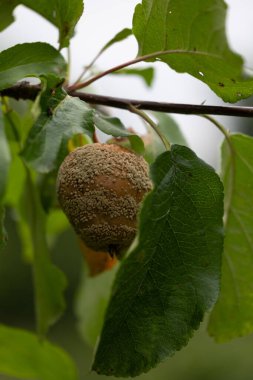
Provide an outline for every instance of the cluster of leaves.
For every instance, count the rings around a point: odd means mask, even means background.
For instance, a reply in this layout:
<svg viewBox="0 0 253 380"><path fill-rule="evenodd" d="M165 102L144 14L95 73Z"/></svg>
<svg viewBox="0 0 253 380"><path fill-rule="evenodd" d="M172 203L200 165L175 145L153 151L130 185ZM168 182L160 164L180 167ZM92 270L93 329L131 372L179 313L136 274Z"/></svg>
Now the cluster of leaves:
<svg viewBox="0 0 253 380"><path fill-rule="evenodd" d="M80 329L90 343L94 344L101 331L101 336L92 368L98 373L119 376L135 376L147 371L184 346L202 321L204 314L217 302L210 316L209 332L219 342L253 332L253 311L251 282L253 221L252 211L253 173L252 153L253 139L245 135L227 135L222 148L222 174L225 197L225 224L223 225L223 186L219 176L189 148L178 127L169 116L160 114L153 115L157 122L157 128L163 136L173 143L170 151L166 151L152 129L148 133L149 141L145 147L140 137L127 130L118 119L106 116L71 94L66 83L67 64L61 54L60 49L68 46L76 25L83 11L83 2L79 0L57 0L17 1L0 0L0 32L13 21L12 13L17 5L22 4L34 10L56 26L59 31L59 50L41 42L16 45L0 53L0 93L24 78L33 76L41 79L40 91L35 100L22 102L21 113L17 109L17 103L2 95L0 114L0 244L5 245L7 236L4 226L5 206L14 208L19 220L18 227L23 246L24 259L33 266L37 325L38 336L44 339L48 329L64 311L65 276L51 261L47 238L50 223L60 216L55 195L55 182L59 166L77 140L83 143L92 143L95 127L110 136L127 138L133 149L144 156L151 165L151 177L155 186L146 198L139 216L139 231L136 243L118 268L92 279L85 278L80 288L77 305L77 313L80 319ZM225 32L226 5L222 0L143 0L135 9L132 29L123 29L102 48L90 66L107 49L133 34L139 45L138 60L162 61L178 72L187 72L205 83L225 101L235 102L253 94L253 79L243 77L242 59L229 48ZM58 378L69 380L78 378L72 359L60 349L47 342L41 343L34 334L1 325L0 330L0 372L23 378L53 379ZM146 69L123 69L120 74L141 75L149 86L153 82L153 67ZM65 217L60 213L62 229L67 226ZM221 292L219 296L221 271L222 275ZM113 291L110 299L110 287L113 282Z"/></svg>

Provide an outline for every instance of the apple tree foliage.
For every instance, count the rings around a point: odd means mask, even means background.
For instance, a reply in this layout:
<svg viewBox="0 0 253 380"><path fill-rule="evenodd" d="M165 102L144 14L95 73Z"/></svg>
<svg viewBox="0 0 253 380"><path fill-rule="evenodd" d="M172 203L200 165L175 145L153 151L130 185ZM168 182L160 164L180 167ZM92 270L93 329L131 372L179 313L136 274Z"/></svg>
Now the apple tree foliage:
<svg viewBox="0 0 253 380"><path fill-rule="evenodd" d="M34 333L0 324L0 373L18 378L55 379L73 380L78 378L76 366L70 356L47 339L47 331L65 311L64 292L68 283L63 272L53 264L48 243L48 226L56 224L56 214L61 227L53 232L58 233L69 226L55 199L55 182L59 165L74 146L93 143L96 129L117 139L144 156L149 163L153 189L144 200L139 214L137 239L119 264L111 270L92 278L84 275L77 297L76 310L80 332L92 346L97 342L92 369L100 374L124 377L136 376L149 370L185 346L198 328L206 313L210 312L208 332L218 343L253 332L253 138L243 134L230 134L220 127L225 136L221 151L221 171L219 175L190 149L178 126L168 114L152 113L156 126L147 125L149 143L144 144L139 136L125 128L120 120L93 107L78 97L73 90L87 86L81 75L77 83L68 85L68 64L61 54L61 49L68 47L85 5L82 0L40 0L34 1L0 0L0 32L14 22L13 12L18 5L23 5L38 13L57 28L59 33L59 50L44 42L18 44L0 52L0 235L1 255L8 241L8 232L5 227L5 209L13 208L18 216L18 230L22 244L24 261L30 263L33 273L37 331ZM103 47L86 70L90 70L98 57L106 50L131 36L138 44L137 60L149 61L150 68L125 67L110 74L139 75L148 85L152 85L156 60L164 62L170 70L189 74L203 82L225 102L233 103L253 95L253 78L244 75L243 58L230 49L225 26L227 6L223 0L141 0L134 10L132 28L124 28ZM12 97L26 98L21 113L13 106ZM40 85L20 84L27 77L37 77ZM147 115L141 112L145 120L150 120ZM43 196L46 187L46 202Z"/></svg>

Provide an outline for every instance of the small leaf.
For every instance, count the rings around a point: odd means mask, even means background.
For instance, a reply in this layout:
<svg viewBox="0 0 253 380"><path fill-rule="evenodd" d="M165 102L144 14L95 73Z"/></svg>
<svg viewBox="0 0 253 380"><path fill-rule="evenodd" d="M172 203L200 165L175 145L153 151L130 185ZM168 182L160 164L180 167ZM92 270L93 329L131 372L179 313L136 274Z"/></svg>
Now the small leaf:
<svg viewBox="0 0 253 380"><path fill-rule="evenodd" d="M79 99L67 95L63 99L59 101L55 109L51 110L52 115L48 115L46 111L44 111L33 127L29 136L24 150L22 154L26 162L39 172L46 173L58 168L60 164L68 152L67 145L70 138L76 134L81 133L87 133L88 135L92 135L94 127L93 126L93 110L89 108L87 104Z"/></svg>
<svg viewBox="0 0 253 380"><path fill-rule="evenodd" d="M128 28L125 28L119 32L107 43L104 46L100 51L99 55L101 54L110 47L114 44L118 42L120 42L125 39L131 35L132 35L132 30Z"/></svg>
<svg viewBox="0 0 253 380"><path fill-rule="evenodd" d="M210 318L208 330L210 335L214 337L217 342L224 342L234 338L253 333L253 305L252 301L253 287L252 279L253 265L253 214L252 210L253 190L253 138L249 136L239 134L235 134L230 136L234 152L233 158L226 142L223 143L222 150L222 176L224 180L226 213L225 237L223 261L221 291L219 299L212 312Z"/></svg>
<svg viewBox="0 0 253 380"><path fill-rule="evenodd" d="M178 144L188 146L188 144L180 129L179 125L176 122L172 117L172 116L164 114L165 113L153 112L154 115L158 122L157 127L163 135L170 143L174 144ZM148 134L144 136L145 149L145 153L144 158L151 164L157 157L159 155L165 151L165 147L161 139L153 129L147 125Z"/></svg>
<svg viewBox="0 0 253 380"><path fill-rule="evenodd" d="M0 373L7 376L14 376L19 379L55 380L57 379L66 380L76 380L78 379L76 367L69 355L60 348L46 341L42 342L39 341L37 336L27 331L15 328L11 328L0 324Z"/></svg>
<svg viewBox="0 0 253 380"><path fill-rule="evenodd" d="M117 266L111 270L103 273L95 277L87 277L86 273L84 273L77 296L76 303L76 314L78 318L78 328L83 338L89 345L94 346L101 331L105 312L109 300L112 284L117 270Z"/></svg>
<svg viewBox="0 0 253 380"><path fill-rule="evenodd" d="M137 76L143 79L147 86L149 87L152 85L154 78L154 68L150 67L146 68L140 69L124 69L111 73L114 75L132 75Z"/></svg>
<svg viewBox="0 0 253 380"><path fill-rule="evenodd" d="M117 376L136 376L149 370L167 357L172 355L186 344L193 333L199 326L204 314L216 301L219 289L220 268L223 239L222 221L223 213L223 189L219 178L211 167L198 158L189 148L173 145L170 153L166 152L159 156L152 168L152 175L155 185L154 190L145 198L141 212L138 244L121 265L113 287L111 299L106 313L104 325L92 369L101 374Z"/></svg>
<svg viewBox="0 0 253 380"><path fill-rule="evenodd" d="M30 0L0 0L1 10L3 9L6 14L8 23L9 24L14 21L12 14L11 16L12 11L17 5L21 4L26 6L36 12L42 16L58 28L59 32L59 38L60 48L67 47L69 44L69 40L72 38L76 24L81 16L83 12L83 0L60 0L62 1L54 0L36 0L38 1ZM3 17L0 16L0 22Z"/></svg>
<svg viewBox="0 0 253 380"><path fill-rule="evenodd" d="M140 154L144 153L144 145L142 139L131 131L127 130L118 118L114 118L102 116L97 113L94 118L94 122L96 127L104 133L115 137L127 137L129 140L131 144L133 150Z"/></svg>
<svg viewBox="0 0 253 380"><path fill-rule="evenodd" d="M138 56L168 50L182 51L180 53L157 55L153 60L161 60L180 73L187 73L204 82L219 96L225 101L235 102L253 94L253 79L245 79L242 70L242 59L230 49L225 32L226 3L222 0L186 0L182 1L174 0L142 0L142 3L136 6L133 21L133 32L138 41L139 49Z"/></svg>
<svg viewBox="0 0 253 380"><path fill-rule="evenodd" d="M17 45L1 52L0 55L0 91L15 84L19 80L25 77L37 76L38 77L49 74L54 74L60 77L64 77L66 70L66 64L60 53L50 45L45 43L35 42L37 43L26 43Z"/></svg>

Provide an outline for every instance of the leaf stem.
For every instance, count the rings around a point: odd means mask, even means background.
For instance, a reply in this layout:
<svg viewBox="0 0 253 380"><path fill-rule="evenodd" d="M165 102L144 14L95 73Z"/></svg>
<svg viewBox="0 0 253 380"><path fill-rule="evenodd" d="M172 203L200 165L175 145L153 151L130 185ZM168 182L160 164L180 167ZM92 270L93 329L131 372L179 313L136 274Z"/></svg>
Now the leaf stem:
<svg viewBox="0 0 253 380"><path fill-rule="evenodd" d="M229 132L225 129L225 127L212 117L208 115L199 115L201 116L208 120L219 129L224 136L228 146L230 153L231 164L229 174L229 186L227 187L228 191L226 195L226 202L224 212L224 225L226 226L231 205L232 201L232 197L235 184L235 173L236 169L235 164L235 155L236 153L233 144L232 144Z"/></svg>
<svg viewBox="0 0 253 380"><path fill-rule="evenodd" d="M71 87L76 86L82 79L85 75L92 67L101 55L103 53L103 49L101 49L92 60L89 64L85 66L83 70L79 76L76 80Z"/></svg>
<svg viewBox="0 0 253 380"><path fill-rule="evenodd" d="M162 133L161 133L156 124L146 113L142 111L130 104L129 106L129 110L134 113L138 115L144 119L151 127L157 134L163 143L165 147L166 150L170 150L171 146L169 142Z"/></svg>
<svg viewBox="0 0 253 380"><path fill-rule="evenodd" d="M149 59L156 58L156 59L161 56L165 55L180 54L187 54L206 55L210 56L210 53L207 54L206 52L197 51L183 50L178 49L174 50L169 50L159 51L144 55L123 63L119 65L113 67L94 76L86 81L79 83L74 84L68 87L68 92L76 91L77 90L86 87L92 83L103 77L108 75L114 72L122 69L129 66Z"/></svg>

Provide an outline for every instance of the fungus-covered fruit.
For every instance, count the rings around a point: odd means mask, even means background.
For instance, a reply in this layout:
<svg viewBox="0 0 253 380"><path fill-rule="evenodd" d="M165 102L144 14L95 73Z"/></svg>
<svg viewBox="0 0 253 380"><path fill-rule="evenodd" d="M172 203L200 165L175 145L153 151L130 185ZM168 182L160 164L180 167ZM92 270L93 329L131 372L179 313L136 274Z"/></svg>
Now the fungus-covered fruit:
<svg viewBox="0 0 253 380"><path fill-rule="evenodd" d="M137 215L140 204L144 196L151 188L151 182L148 175L148 166L145 160L131 151L115 144L102 144L96 143L83 146L70 153L63 162L59 170L57 182L57 191L59 202L62 208L76 232L87 246L97 251L104 251L121 255L122 251L129 247L135 237L137 225Z"/></svg>

